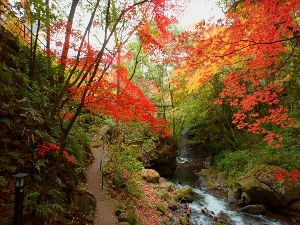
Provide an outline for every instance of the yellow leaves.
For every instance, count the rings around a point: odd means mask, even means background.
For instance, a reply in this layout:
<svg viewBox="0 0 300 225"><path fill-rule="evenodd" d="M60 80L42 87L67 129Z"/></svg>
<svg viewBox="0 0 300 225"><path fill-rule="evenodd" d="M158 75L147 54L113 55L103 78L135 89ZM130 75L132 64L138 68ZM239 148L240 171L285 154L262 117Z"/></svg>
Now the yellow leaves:
<svg viewBox="0 0 300 225"><path fill-rule="evenodd" d="M205 62L202 67L196 70L191 79L190 79L188 84L189 88L188 87L189 93L196 89L203 84L210 80L213 74L216 74L219 70L221 66L220 64L214 63Z"/></svg>

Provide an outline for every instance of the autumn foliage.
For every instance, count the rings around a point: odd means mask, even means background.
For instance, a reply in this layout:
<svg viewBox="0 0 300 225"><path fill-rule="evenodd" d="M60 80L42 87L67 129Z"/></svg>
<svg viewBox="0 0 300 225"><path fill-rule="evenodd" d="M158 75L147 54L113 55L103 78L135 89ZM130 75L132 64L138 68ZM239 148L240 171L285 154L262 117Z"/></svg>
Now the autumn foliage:
<svg viewBox="0 0 300 225"><path fill-rule="evenodd" d="M154 132L158 133L165 131L167 125L164 120L156 117L157 110L155 105L145 96L139 87L135 86L132 82L128 80L128 70L124 67L120 66L111 77L109 76L91 84L89 88L90 93L86 98L85 103L85 107L89 109L94 113L99 113L111 116L117 120L121 121L130 122L132 119L140 122L149 124ZM81 88L72 89L72 92L76 98L80 98L81 94L85 87L85 86L79 87Z"/></svg>
<svg viewBox="0 0 300 225"><path fill-rule="evenodd" d="M52 152L56 154L57 155L59 154L61 150L59 146L53 143L49 143L45 142L38 145L37 152L38 157L43 158L48 154ZM66 151L63 151L62 153L64 158L70 163L75 163L75 159Z"/></svg>
<svg viewBox="0 0 300 225"><path fill-rule="evenodd" d="M288 79L288 75L285 71L289 57L293 54L293 50L298 44L300 36L299 17L300 2L296 0L282 1L270 0L254 1L248 0L227 14L227 19L218 20L217 24L206 24L202 22L197 25L190 37L193 41L192 45L187 53L187 58L181 69L188 77L191 90L212 79L213 75L217 73L226 74L224 80L224 87L215 104L228 104L236 110L231 122L239 129L244 129L255 134L263 134L263 141L274 147L279 147L283 139L281 135L275 132L273 128L287 128L293 126L294 120L288 115L288 111L282 102L282 95L284 91L283 82Z"/></svg>

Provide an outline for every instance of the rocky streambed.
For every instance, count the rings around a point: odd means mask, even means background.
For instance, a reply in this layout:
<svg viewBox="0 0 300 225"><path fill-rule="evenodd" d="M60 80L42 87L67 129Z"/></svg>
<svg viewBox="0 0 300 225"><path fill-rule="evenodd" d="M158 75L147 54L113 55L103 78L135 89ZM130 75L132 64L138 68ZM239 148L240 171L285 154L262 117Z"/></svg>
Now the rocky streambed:
<svg viewBox="0 0 300 225"><path fill-rule="evenodd" d="M177 188L190 187L192 194L193 202L187 204L190 211L190 224L197 225L214 225L218 224L249 225L284 225L288 224L293 225L300 224L300 212L299 208L300 192L300 188L299 183L294 183L290 180L283 180L279 182L274 178L274 172L285 172L281 168L270 165L261 165L255 168L229 186L226 181L227 177L223 174L209 166L210 157L195 150L188 145L184 145L179 148L177 160L177 167L173 180Z"/></svg>

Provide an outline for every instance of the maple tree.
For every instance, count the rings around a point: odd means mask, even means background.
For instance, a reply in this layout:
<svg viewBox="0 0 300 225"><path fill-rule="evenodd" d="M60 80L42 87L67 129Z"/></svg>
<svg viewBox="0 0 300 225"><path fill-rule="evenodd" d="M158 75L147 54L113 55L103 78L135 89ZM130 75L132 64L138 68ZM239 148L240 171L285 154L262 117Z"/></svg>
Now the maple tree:
<svg viewBox="0 0 300 225"><path fill-rule="evenodd" d="M118 2L110 0L104 3L99 0L89 3L89 8L93 7L88 21L83 31L73 27L77 16L81 13L85 13L84 8L78 9L79 1L73 0L70 6L67 21L62 20L45 23L47 53L52 57L56 57L60 68L57 74L50 75L49 79L57 91L54 93L52 115L67 119L63 112L67 112L68 118L62 127L61 148L62 152L65 147L67 137L76 119L84 107L89 108L94 112L107 114L121 120L126 121L133 119L150 124L154 131L161 132L166 126L164 121L156 118L156 108L142 93L137 86L133 85L128 78L128 73L121 62L121 54L126 55L126 44L136 33L143 41L151 43L154 37L162 40L169 35L167 27L175 21L175 16L170 14L167 16L166 11L170 12L180 5L168 0L143 0L131 3L127 2ZM25 1L22 5L30 11L35 8L39 8L39 2ZM142 29L150 25L157 27L156 33L140 33ZM66 104L71 99L76 99L77 103L76 109L70 110ZM55 13L47 1L44 14L50 15ZM157 41L152 43L152 48L163 48ZM91 33L96 37L98 43L91 43ZM37 37L41 28L38 27L36 32ZM100 98L100 96L106 96L105 100ZM106 10L99 10L101 7Z"/></svg>
<svg viewBox="0 0 300 225"><path fill-rule="evenodd" d="M215 104L223 104L227 103L236 110L232 120L238 129L245 129L251 133L264 135L263 140L273 147L279 147L283 139L281 135L275 132L272 127L285 128L293 126L293 119L288 115L288 111L281 100L284 88L282 84L287 76L285 69L299 44L299 32L300 28L298 24L300 1L292 0L283 2L274 0L252 1L248 0L240 3L235 11L227 12L227 19L221 19L214 25L203 22L198 24L190 36L193 42L188 49L186 60L182 68L184 74L191 74L189 83L192 89L207 81L211 80L215 73L227 71L224 80L224 87Z"/></svg>

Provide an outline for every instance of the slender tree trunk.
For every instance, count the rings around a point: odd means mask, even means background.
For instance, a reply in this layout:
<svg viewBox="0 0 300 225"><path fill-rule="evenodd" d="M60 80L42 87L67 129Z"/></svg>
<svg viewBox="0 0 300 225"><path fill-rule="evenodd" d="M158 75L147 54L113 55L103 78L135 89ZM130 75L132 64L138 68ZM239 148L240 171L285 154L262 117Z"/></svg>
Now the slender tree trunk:
<svg viewBox="0 0 300 225"><path fill-rule="evenodd" d="M65 38L63 47L62 54L60 59L61 69L59 73L58 79L58 83L61 84L64 82L64 75L67 59L69 48L70 40L72 29L73 22L76 9L79 2L79 0L73 0L72 3L68 18L67 24L66 27Z"/></svg>

